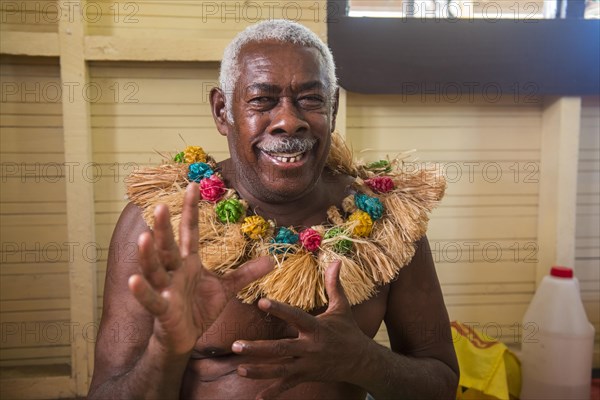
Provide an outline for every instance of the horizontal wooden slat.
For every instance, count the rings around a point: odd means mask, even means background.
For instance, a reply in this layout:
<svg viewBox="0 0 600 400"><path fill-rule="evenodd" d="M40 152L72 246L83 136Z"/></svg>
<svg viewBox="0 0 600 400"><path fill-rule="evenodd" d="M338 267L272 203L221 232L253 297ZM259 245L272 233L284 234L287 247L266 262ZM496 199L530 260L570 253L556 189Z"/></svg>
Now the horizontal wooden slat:
<svg viewBox="0 0 600 400"><path fill-rule="evenodd" d="M33 299L11 300L3 300L1 306L1 313L31 311L56 310L68 310L70 305L68 298L61 298L59 299L47 299L37 300Z"/></svg>
<svg viewBox="0 0 600 400"><path fill-rule="evenodd" d="M1 397L6 398L15 398L15 397L31 399L64 398L73 398L75 395L75 385L70 376L47 376L34 378L18 378L3 380L1 387Z"/></svg>
<svg viewBox="0 0 600 400"><path fill-rule="evenodd" d="M513 283L498 283L476 284L455 284L451 285L447 284L442 286L443 293L446 298L453 302L458 298L466 295L484 298L483 296L509 294L525 294L529 295L533 293L535 289L535 285L533 281L525 283L521 282Z"/></svg>
<svg viewBox="0 0 600 400"><path fill-rule="evenodd" d="M218 61L221 57L229 39L200 39L180 38L176 39L154 38L147 38L148 32L142 32L140 38L133 38L110 36L89 36L85 38L86 48L85 59L95 61L126 60L160 61L164 60L181 61Z"/></svg>
<svg viewBox="0 0 600 400"><path fill-rule="evenodd" d="M62 345L55 346L38 347L18 348L13 348L3 349L0 359L5 362L12 360L26 359L41 360L45 358L49 358L68 357L70 354L70 346Z"/></svg>
<svg viewBox="0 0 600 400"><path fill-rule="evenodd" d="M92 35L104 35L111 33L120 36L141 36L151 30L161 30L163 36L182 36L193 33L197 36L211 36L229 40L238 32L248 26L263 19L276 18L283 18L295 20L306 25L325 38L326 3L322 1L316 2L295 2L291 1L277 2L220 2L200 1L196 2L152 2L115 4L109 3L94 3L94 9L87 18L88 32Z"/></svg>
<svg viewBox="0 0 600 400"><path fill-rule="evenodd" d="M451 320L457 320L471 325L476 328L480 328L486 326L493 326L497 325L514 326L514 324L520 324L531 299L531 295L528 300L525 298L520 298L521 302L510 303L501 301L496 303L486 304L460 304L453 305L447 303L448 312Z"/></svg>
<svg viewBox="0 0 600 400"><path fill-rule="evenodd" d="M25 299L68 298L69 294L68 274L40 274L38 275L19 275L3 276L0 285L2 292L0 295L2 300ZM48 313L48 318L53 319L50 315Z"/></svg>
<svg viewBox="0 0 600 400"><path fill-rule="evenodd" d="M510 261L501 261L493 263L484 261L459 263L445 262L436 262L436 268L439 278L443 285L462 284L497 284L517 282L529 282L533 283L535 279L535 263L517 263Z"/></svg>

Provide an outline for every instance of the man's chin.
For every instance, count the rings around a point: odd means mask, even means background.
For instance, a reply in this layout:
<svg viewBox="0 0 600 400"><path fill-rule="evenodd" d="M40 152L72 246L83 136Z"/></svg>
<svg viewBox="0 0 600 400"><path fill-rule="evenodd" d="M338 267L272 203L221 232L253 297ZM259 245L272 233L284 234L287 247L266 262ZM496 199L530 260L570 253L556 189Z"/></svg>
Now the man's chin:
<svg viewBox="0 0 600 400"><path fill-rule="evenodd" d="M277 182L272 182L264 183L260 189L255 191L255 195L265 201L272 203L284 203L300 199L308 193L313 186L310 184L302 185L297 179L291 178L287 179L285 178L277 179Z"/></svg>

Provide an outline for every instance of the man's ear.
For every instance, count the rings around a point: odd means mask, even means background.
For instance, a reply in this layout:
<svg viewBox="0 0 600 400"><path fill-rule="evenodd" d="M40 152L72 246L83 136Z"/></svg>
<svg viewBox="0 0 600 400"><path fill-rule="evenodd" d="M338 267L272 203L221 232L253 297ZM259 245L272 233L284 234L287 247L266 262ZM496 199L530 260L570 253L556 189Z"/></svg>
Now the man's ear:
<svg viewBox="0 0 600 400"><path fill-rule="evenodd" d="M220 134L224 136L228 135L230 129L230 125L226 114L225 95L221 88L213 88L210 93L210 101L212 114L217 128Z"/></svg>
<svg viewBox="0 0 600 400"><path fill-rule="evenodd" d="M331 128L331 132L335 132L336 120L339 107L339 86L335 93L333 97L332 112Z"/></svg>

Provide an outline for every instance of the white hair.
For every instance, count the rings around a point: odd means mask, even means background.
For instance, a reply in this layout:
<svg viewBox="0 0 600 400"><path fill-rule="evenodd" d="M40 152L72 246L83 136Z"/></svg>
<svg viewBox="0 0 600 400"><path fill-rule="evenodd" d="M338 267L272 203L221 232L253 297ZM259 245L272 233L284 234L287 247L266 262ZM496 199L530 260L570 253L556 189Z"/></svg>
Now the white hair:
<svg viewBox="0 0 600 400"><path fill-rule="evenodd" d="M240 51L246 44L271 40L286 43L297 44L318 50L323 58L327 79L326 83L330 99L332 99L338 87L335 71L335 65L331 51L315 33L299 23L283 19L276 20L266 20L251 26L240 32L226 48L222 59L219 80L219 84L225 95L226 114L229 121L233 123L232 102L234 89L241 73L238 59Z"/></svg>

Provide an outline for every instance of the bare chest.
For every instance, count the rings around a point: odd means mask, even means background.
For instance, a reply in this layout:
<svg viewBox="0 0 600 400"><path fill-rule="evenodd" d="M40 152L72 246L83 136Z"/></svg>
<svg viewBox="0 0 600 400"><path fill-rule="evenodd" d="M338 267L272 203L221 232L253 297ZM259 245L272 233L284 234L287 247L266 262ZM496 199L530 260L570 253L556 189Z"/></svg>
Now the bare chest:
<svg viewBox="0 0 600 400"><path fill-rule="evenodd" d="M244 304L237 300L231 300L217 320L210 326L198 340L192 354L192 359L212 358L231 354L231 345L237 340L272 340L297 337L298 331L285 321L263 312L254 304ZM384 285L376 296L367 301L353 307L354 318L361 329L368 337L374 337L385 315L388 287ZM311 313L315 315L321 314L326 309L320 309Z"/></svg>

